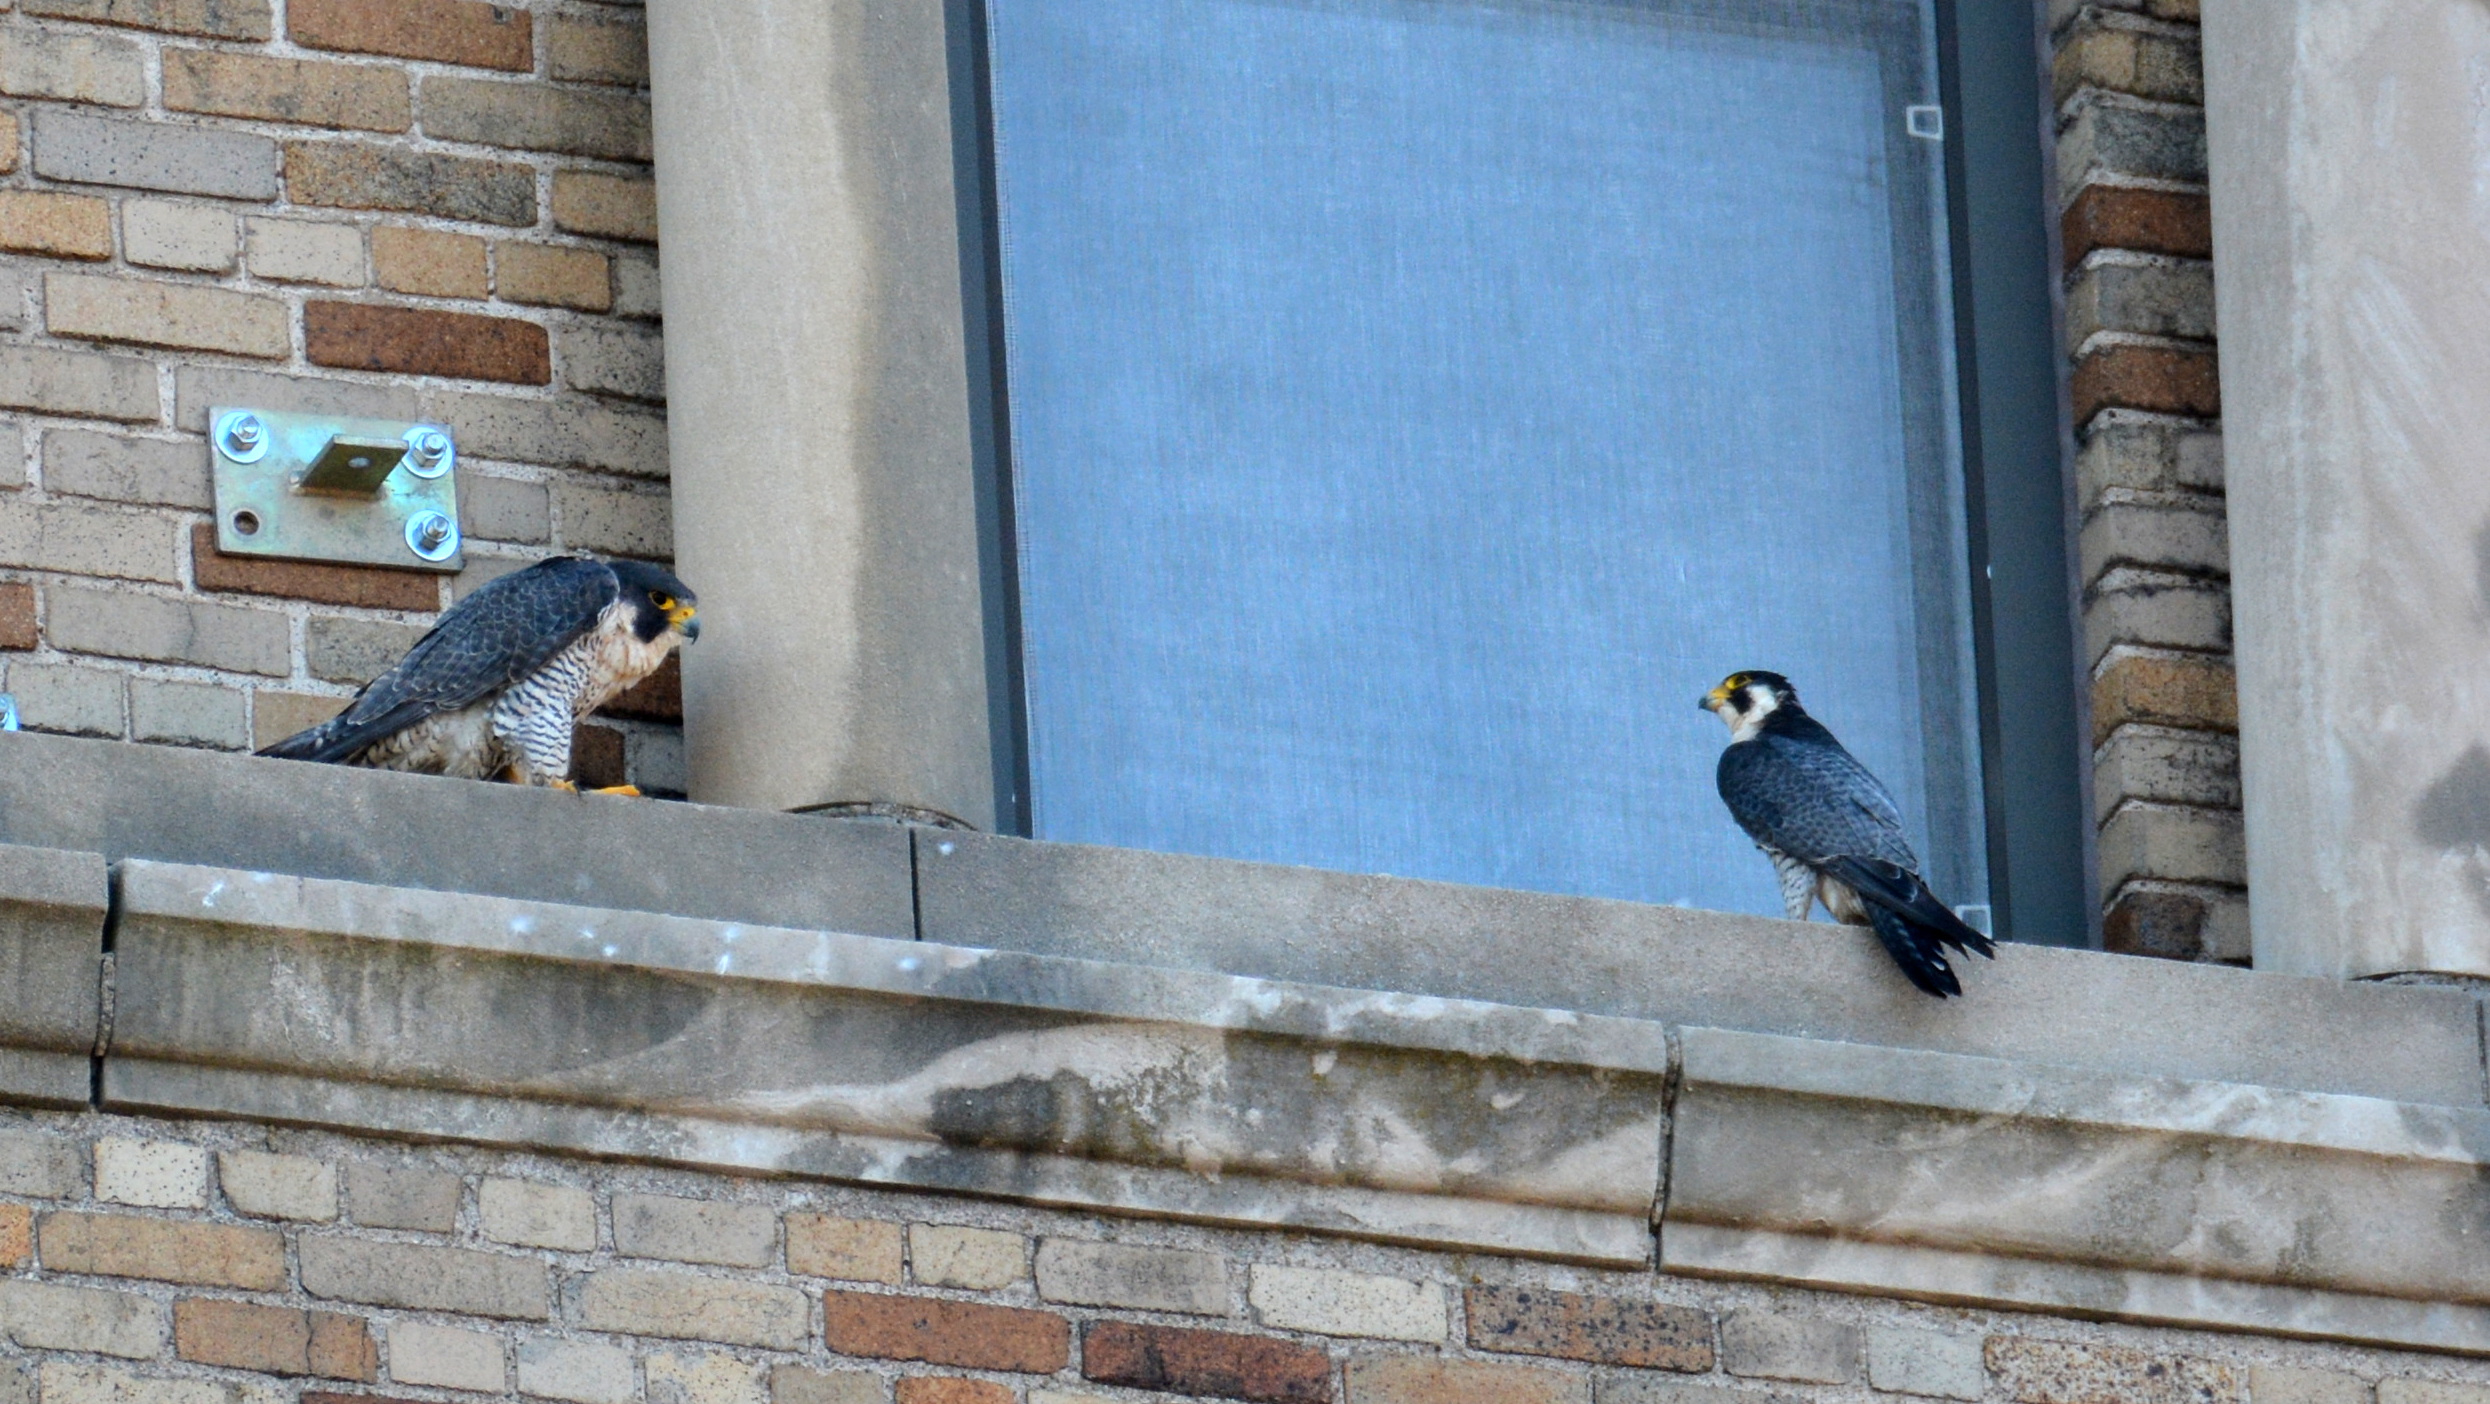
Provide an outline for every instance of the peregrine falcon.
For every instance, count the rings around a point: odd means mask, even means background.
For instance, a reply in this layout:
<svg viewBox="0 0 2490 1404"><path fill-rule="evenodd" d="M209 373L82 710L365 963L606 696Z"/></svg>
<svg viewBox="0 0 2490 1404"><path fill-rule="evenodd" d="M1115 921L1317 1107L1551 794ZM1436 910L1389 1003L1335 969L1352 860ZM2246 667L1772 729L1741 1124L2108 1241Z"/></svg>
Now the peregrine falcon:
<svg viewBox="0 0 2490 1404"><path fill-rule="evenodd" d="M1717 787L1734 818L1775 865L1789 919L1805 921L1817 900L1842 924L1870 926L1911 983L1938 998L1962 994L1960 982L1944 956L1945 947L1994 958L1993 942L1962 920L1926 887L1904 833L1898 807L1884 786L1803 708L1788 678L1766 670L1734 672L1698 702L1729 725L1733 739L1718 761Z"/></svg>
<svg viewBox="0 0 2490 1404"><path fill-rule="evenodd" d="M567 557L548 559L492 581L452 606L395 666L365 686L342 714L263 749L260 755L569 789L573 723L655 671L674 648L699 636L695 595L663 568L636 562Z"/></svg>

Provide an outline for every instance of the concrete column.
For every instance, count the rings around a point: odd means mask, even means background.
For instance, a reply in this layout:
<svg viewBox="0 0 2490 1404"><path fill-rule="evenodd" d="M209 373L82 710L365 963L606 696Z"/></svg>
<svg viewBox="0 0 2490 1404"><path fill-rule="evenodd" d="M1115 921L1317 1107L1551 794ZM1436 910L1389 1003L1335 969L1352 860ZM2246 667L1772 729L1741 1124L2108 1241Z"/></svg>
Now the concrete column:
<svg viewBox="0 0 2490 1404"><path fill-rule="evenodd" d="M2490 7L2477 0L2204 0L2203 24L2254 963L2261 969L2350 977L2418 971L2490 975Z"/></svg>
<svg viewBox="0 0 2490 1404"><path fill-rule="evenodd" d="M707 802L782 809L869 803L927 808L990 828L995 810L944 5L834 0L653 0L648 4L678 570L701 595L704 637L686 652L685 684L692 797Z"/></svg>

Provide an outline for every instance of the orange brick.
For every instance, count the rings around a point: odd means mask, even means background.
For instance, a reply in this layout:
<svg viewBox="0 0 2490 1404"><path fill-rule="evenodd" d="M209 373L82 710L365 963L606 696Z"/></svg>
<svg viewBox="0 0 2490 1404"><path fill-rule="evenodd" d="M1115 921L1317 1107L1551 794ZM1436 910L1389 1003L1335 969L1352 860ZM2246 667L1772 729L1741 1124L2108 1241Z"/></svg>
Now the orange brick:
<svg viewBox="0 0 2490 1404"><path fill-rule="evenodd" d="M2212 254L2209 199L2206 194L2094 185L2086 187L2062 215L2062 239L2065 263L2070 269L2095 249L2112 248L2205 259Z"/></svg>
<svg viewBox="0 0 2490 1404"><path fill-rule="evenodd" d="M658 670L599 709L599 715L666 723L680 723L683 718L680 655L669 655Z"/></svg>
<svg viewBox="0 0 2490 1404"><path fill-rule="evenodd" d="M2219 415L2221 406L2217 359L2212 351L2132 344L2110 345L2079 359L2070 386L2076 425L2083 426L2101 409L2117 407L2211 418Z"/></svg>
<svg viewBox="0 0 2490 1404"><path fill-rule="evenodd" d="M38 637L35 586L27 582L0 582L0 650L29 650L37 647Z"/></svg>
<svg viewBox="0 0 2490 1404"><path fill-rule="evenodd" d="M21 252L89 260L111 258L113 246L108 202L94 197L42 191L0 190L0 248Z"/></svg>
<svg viewBox="0 0 2490 1404"><path fill-rule="evenodd" d="M291 1375L312 1375L369 1382L378 1378L377 1346L363 1320L341 1314L210 1299L188 1299L175 1303L174 1320L176 1352L181 1359L205 1364Z"/></svg>
<svg viewBox="0 0 2490 1404"><path fill-rule="evenodd" d="M1464 1404L1492 1400L1499 1404L1570 1404L1581 1397L1580 1382L1558 1371L1540 1367L1416 1357L1384 1357L1351 1362L1346 1373L1348 1404Z"/></svg>
<svg viewBox="0 0 2490 1404"><path fill-rule="evenodd" d="M142 1278L195 1285L228 1286L261 1291L280 1290L286 1281L284 1241L277 1231L117 1215L65 1212L45 1214L39 1227L39 1246L44 1266L51 1271Z"/></svg>
<svg viewBox="0 0 2490 1404"><path fill-rule="evenodd" d="M529 11L467 0L292 0L287 9L290 38L304 47L375 54L521 72L533 68L532 18Z"/></svg>
<svg viewBox="0 0 2490 1404"><path fill-rule="evenodd" d="M495 292L504 300L521 304L564 307L597 312L609 310L612 301L609 260L602 254L583 248L522 242L504 242L495 247Z"/></svg>
<svg viewBox="0 0 2490 1404"><path fill-rule="evenodd" d="M1331 1399L1331 1360L1323 1349L1286 1340L1229 1332L1170 1327L1138 1322L1107 1320L1090 1323L1084 1333L1082 1373L1089 1380L1137 1389L1288 1404L1328 1404Z"/></svg>
<svg viewBox="0 0 2490 1404"><path fill-rule="evenodd" d="M480 299L488 295L490 282L485 241L471 236L400 226L377 226L372 230L371 247L375 279L380 286L398 292L439 297Z"/></svg>
<svg viewBox="0 0 2490 1404"><path fill-rule="evenodd" d="M1050 1312L956 1301L832 1290L824 1292L823 1341L833 1353L921 1362L964 1368L1052 1375L1069 1362L1070 1326L1065 1319Z"/></svg>
<svg viewBox="0 0 2490 1404"><path fill-rule="evenodd" d="M897 1381L896 1404L1016 1404L1016 1396L1010 1388L1001 1384L955 1377L910 1377Z"/></svg>
<svg viewBox="0 0 2490 1404"><path fill-rule="evenodd" d="M2117 728L2131 722L2222 732L2237 731L2237 683L2234 670L2225 661L2131 655L2113 660L2092 682L2094 745L2105 743Z"/></svg>
<svg viewBox="0 0 2490 1404"><path fill-rule="evenodd" d="M439 575L379 567L312 563L219 553L215 545L215 528L207 523L196 523L192 539L194 579L201 589L303 599L352 607L414 611L439 610Z"/></svg>
<svg viewBox="0 0 2490 1404"><path fill-rule="evenodd" d="M32 1218L30 1209L21 1205L0 1205L0 1267L16 1267L24 1265L32 1251Z"/></svg>
<svg viewBox="0 0 2490 1404"><path fill-rule="evenodd" d="M357 303L307 301L303 311L306 357L316 365L417 375L541 385L551 382L549 339L544 327L531 322L473 314Z"/></svg>

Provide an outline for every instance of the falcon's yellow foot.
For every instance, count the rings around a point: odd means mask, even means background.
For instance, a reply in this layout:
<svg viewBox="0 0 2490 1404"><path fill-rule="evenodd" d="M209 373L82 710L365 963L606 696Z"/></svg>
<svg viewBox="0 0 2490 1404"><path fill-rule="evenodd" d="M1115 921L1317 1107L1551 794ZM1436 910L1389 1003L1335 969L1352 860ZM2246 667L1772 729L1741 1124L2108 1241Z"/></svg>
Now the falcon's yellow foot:
<svg viewBox="0 0 2490 1404"><path fill-rule="evenodd" d="M546 787L565 792L577 792L577 787L575 783L567 779L559 779L546 782Z"/></svg>
<svg viewBox="0 0 2490 1404"><path fill-rule="evenodd" d="M642 791L635 785L626 784L599 788L588 792L603 795L613 795L629 797L642 797Z"/></svg>

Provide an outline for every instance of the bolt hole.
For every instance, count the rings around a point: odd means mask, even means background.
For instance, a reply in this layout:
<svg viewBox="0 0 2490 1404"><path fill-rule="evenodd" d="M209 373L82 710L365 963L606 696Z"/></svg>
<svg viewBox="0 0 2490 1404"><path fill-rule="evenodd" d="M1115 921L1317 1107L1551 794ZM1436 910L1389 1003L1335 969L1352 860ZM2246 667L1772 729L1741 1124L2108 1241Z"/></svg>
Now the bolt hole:
<svg viewBox="0 0 2490 1404"><path fill-rule="evenodd" d="M231 519L231 524L236 534L245 537L255 536L261 528L261 520L255 512L244 510L235 512Z"/></svg>

